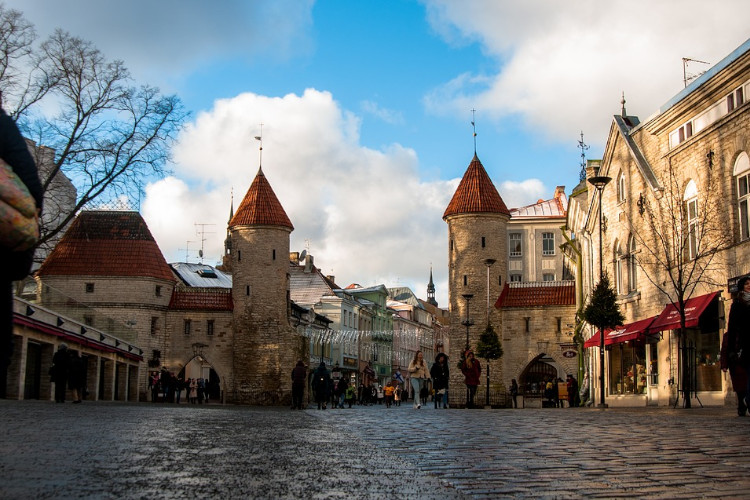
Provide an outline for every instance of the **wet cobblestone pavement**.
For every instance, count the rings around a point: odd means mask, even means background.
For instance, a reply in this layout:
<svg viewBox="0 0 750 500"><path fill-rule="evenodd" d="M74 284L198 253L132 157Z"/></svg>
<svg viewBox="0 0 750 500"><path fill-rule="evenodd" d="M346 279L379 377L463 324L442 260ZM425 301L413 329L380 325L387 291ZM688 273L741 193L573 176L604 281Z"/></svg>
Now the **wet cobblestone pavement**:
<svg viewBox="0 0 750 500"><path fill-rule="evenodd" d="M409 404L389 409L379 406L320 411L204 405L92 403L57 405L49 402L0 400L3 427L0 447L0 498L429 498L750 498L750 417L739 418L731 408L676 409L666 408L608 409L436 410L430 405L414 411Z"/></svg>

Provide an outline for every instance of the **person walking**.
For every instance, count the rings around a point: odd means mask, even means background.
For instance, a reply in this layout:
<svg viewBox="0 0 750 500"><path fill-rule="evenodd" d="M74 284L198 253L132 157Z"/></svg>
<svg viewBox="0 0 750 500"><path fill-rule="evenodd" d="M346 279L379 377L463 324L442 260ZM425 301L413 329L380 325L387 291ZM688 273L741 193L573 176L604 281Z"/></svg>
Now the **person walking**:
<svg viewBox="0 0 750 500"><path fill-rule="evenodd" d="M479 382L480 382L481 368L479 361L475 359L473 351L467 350L465 354L465 358L461 365L461 370L465 378L465 385L467 386L469 393L467 404L467 408L474 408L474 400Z"/></svg>
<svg viewBox="0 0 750 500"><path fill-rule="evenodd" d="M318 367L313 374L313 382L312 382L318 409L327 409L327 400L328 400L331 382L330 373L326 368L325 362L321 361Z"/></svg>
<svg viewBox="0 0 750 500"><path fill-rule="evenodd" d="M737 282L737 293L730 308L726 337L726 348L727 354L724 353L725 348L722 344L721 365L723 370L729 369L732 383L738 399L738 416L745 416L750 402L747 398L750 393L750 378L748 374L750 367L750 276L745 276Z"/></svg>
<svg viewBox="0 0 750 500"><path fill-rule="evenodd" d="M448 408L448 390L449 372L448 359L446 353L438 353L430 370L430 374L433 382L433 390L435 391L434 400L434 405L435 409L442 408Z"/></svg>
<svg viewBox="0 0 750 500"><path fill-rule="evenodd" d="M414 409L421 409L420 393L425 381L429 379L430 375L427 365L424 360L422 351L417 351L409 365L408 369L413 390L414 396Z"/></svg>
<svg viewBox="0 0 750 500"><path fill-rule="evenodd" d="M73 398L73 403L78 404L82 403L83 397L85 396L86 376L86 366L79 352L71 349L67 349L70 355L68 372L69 370L68 387L72 390Z"/></svg>
<svg viewBox="0 0 750 500"><path fill-rule="evenodd" d="M292 387L292 403L291 410L303 410L303 405L304 389L307 377L307 370L304 365L303 361L299 359L296 364L291 373Z"/></svg>
<svg viewBox="0 0 750 500"><path fill-rule="evenodd" d="M566 382L567 388L568 399L569 407L578 407L579 405L578 384L576 379L570 374L568 374Z"/></svg>
<svg viewBox="0 0 750 500"><path fill-rule="evenodd" d="M0 247L0 260L3 264L5 271L2 279L0 297L0 369L0 398L6 398L7 373L13 350L13 292L12 285L13 281L25 279L30 272L34 253L34 248L22 251L16 251L10 248ZM4 110L0 108L0 158L7 163L24 184L35 201L37 210L41 212L43 197L43 189L39 179L37 167L19 130L14 120L8 116Z"/></svg>
<svg viewBox="0 0 750 500"><path fill-rule="evenodd" d="M70 356L67 350L68 348L67 344L61 343L53 356L52 363L50 370L51 381L55 383L55 401L58 403L65 403L67 386L69 374L69 368Z"/></svg>
<svg viewBox="0 0 750 500"><path fill-rule="evenodd" d="M396 383L394 379L393 381L389 381L383 389L385 401L386 408L391 408L393 401Z"/></svg>
<svg viewBox="0 0 750 500"><path fill-rule="evenodd" d="M510 390L510 394L512 399L512 407L516 409L518 408L517 403L517 398L519 391L519 387L517 382L516 379L512 379L511 384Z"/></svg>

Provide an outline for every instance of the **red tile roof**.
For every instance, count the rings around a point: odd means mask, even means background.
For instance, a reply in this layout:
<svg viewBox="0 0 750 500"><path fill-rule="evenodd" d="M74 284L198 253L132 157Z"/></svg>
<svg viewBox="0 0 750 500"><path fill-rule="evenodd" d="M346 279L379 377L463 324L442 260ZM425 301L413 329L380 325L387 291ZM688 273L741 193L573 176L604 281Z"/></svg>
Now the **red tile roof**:
<svg viewBox="0 0 750 500"><path fill-rule="evenodd" d="M287 227L293 231L294 228L291 222L261 169L260 168L257 174L243 200L229 223L229 227L245 225L270 225Z"/></svg>
<svg viewBox="0 0 750 500"><path fill-rule="evenodd" d="M107 211L84 211L78 215L52 252L47 258L38 271L38 275L45 276L57 275L74 276L151 277L172 281L176 280L146 224L139 212Z"/></svg>
<svg viewBox="0 0 750 500"><path fill-rule="evenodd" d="M502 308L548 306L562 306L575 305L575 285L573 281L555 281L548 282L506 283L500 296L495 304L495 308Z"/></svg>
<svg viewBox="0 0 750 500"><path fill-rule="evenodd" d="M172 295L169 306L172 310L233 311L233 303L231 290L175 290Z"/></svg>
<svg viewBox="0 0 750 500"><path fill-rule="evenodd" d="M475 154L457 189L443 215L443 220L452 215L468 213L497 213L511 215L479 159Z"/></svg>

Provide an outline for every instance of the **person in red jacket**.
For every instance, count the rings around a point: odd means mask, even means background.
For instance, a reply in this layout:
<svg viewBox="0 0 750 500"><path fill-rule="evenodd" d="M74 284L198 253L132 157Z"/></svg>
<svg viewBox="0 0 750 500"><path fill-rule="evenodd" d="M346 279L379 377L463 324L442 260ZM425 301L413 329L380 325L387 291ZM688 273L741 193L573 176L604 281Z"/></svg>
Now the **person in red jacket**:
<svg viewBox="0 0 750 500"><path fill-rule="evenodd" d="M461 366L461 370L465 377L465 383L469 391L469 398L467 404L468 408L474 408L474 400L477 388L480 382L481 367L479 361L475 359L474 354L471 350L467 350L465 354L465 358Z"/></svg>

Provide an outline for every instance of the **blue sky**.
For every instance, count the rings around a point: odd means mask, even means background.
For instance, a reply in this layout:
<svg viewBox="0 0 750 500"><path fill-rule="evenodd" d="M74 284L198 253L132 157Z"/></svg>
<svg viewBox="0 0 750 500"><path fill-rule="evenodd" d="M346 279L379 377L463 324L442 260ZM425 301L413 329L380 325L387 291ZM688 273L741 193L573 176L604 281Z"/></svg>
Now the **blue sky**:
<svg viewBox="0 0 750 500"><path fill-rule="evenodd" d="M196 224L205 224L205 262L216 263L220 259L232 191L236 207L257 172L259 123L263 123L263 169L295 227L290 241L293 252L308 247L320 268L344 287L350 283L410 286L422 297L433 265L439 303L447 305L447 228L441 216L473 154L471 109L476 109L477 153L508 206L520 206L551 197L556 185L564 185L568 194L578 181L580 153L576 146L582 130L589 147L587 158L598 158L624 91L628 113L645 119L682 88L682 56L715 63L745 41L750 33L744 18L725 14L747 10L740 0L667 0L656 2L586 0L575 2L482 0L367 1L297 0L204 2L197 0L106 2L90 0L5 0L5 6L23 11L43 40L57 26L94 43L107 57L123 60L137 82L156 85L165 93L176 93L193 114L173 151L172 175L147 185L141 210L168 261L197 260ZM696 72L709 66L692 65Z"/></svg>

